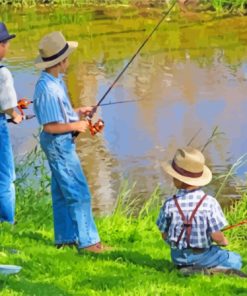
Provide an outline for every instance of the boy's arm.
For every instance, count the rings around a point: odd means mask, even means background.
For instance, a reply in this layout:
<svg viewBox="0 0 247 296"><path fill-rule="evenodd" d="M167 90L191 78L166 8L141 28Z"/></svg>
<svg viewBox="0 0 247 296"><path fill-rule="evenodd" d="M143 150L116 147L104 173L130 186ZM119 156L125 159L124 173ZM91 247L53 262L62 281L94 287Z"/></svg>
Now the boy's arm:
<svg viewBox="0 0 247 296"><path fill-rule="evenodd" d="M219 231L211 233L211 237L214 242L218 245L222 246L226 246L228 245L228 241L224 235L221 231Z"/></svg>
<svg viewBox="0 0 247 296"><path fill-rule="evenodd" d="M211 233L211 237L213 241L217 243L217 244L222 246L226 246L228 245L228 241L224 235L221 231L219 231Z"/></svg>
<svg viewBox="0 0 247 296"><path fill-rule="evenodd" d="M210 212L208 216L208 231L213 241L219 245L224 246L228 245L228 242L221 230L228 224L225 217L220 205L217 200L213 198L211 201L211 208Z"/></svg>
<svg viewBox="0 0 247 296"><path fill-rule="evenodd" d="M55 123L57 122L49 123L45 124L43 128L45 132L53 134L58 134L71 132L76 131L81 132L85 132L88 127L88 122L86 121L76 121L78 122L64 123Z"/></svg>

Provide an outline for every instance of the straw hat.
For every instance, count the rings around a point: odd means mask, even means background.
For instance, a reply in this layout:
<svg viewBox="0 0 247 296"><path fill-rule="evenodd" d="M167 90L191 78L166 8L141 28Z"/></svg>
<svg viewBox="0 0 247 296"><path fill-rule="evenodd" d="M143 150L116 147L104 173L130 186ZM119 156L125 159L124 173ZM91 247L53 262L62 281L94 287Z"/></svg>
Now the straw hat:
<svg viewBox="0 0 247 296"><path fill-rule="evenodd" d="M205 159L202 153L198 150L191 147L187 147L183 149L178 149L173 159L172 163L163 163L162 166L163 168L168 174L186 184L194 186L204 186L208 184L212 179L212 173L209 168L205 164Z"/></svg>
<svg viewBox="0 0 247 296"><path fill-rule="evenodd" d="M67 57L77 48L78 44L78 42L68 41L68 43L61 32L53 32L43 37L39 45L39 51L40 55L36 58L35 63L36 67L40 69L45 69L53 66L59 63L65 59Z"/></svg>

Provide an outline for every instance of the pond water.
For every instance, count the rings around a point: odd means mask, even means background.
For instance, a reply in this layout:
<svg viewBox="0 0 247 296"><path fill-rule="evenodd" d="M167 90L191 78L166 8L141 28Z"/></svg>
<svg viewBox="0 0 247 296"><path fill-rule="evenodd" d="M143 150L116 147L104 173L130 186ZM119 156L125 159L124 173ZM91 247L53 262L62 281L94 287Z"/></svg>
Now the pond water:
<svg viewBox="0 0 247 296"><path fill-rule="evenodd" d="M171 181L163 172L161 168L162 161L170 159L178 147L186 146L195 135L192 146L201 147L206 144L216 126L221 133L206 147L205 152L209 165L217 175L228 172L232 165L246 152L247 142L247 99L247 17L239 17L224 19L214 19L209 15L201 15L185 16L173 15L165 21L108 96L104 102L111 102L127 100L139 100L132 103L116 104L99 108L98 114L105 122L105 128L102 134L92 137L88 133L77 138L77 148L93 194L93 206L95 211L106 214L111 212L114 207L120 184L126 179L131 183L136 183L134 194L138 193L144 202L158 185L167 193L172 192ZM39 40L44 34L57 30L62 31L68 40L77 40L80 48L70 57L70 68L65 78L74 106L87 105L95 105L153 28L161 17L161 11L156 9L138 9L125 7L91 8L93 7L72 9L40 9L1 11L2 19L17 36L11 43L11 50L5 62L13 73L18 96L31 98L40 72L35 69L33 62L37 54ZM19 158L37 145L33 135L38 133L38 125L35 119L18 126L10 126L15 154ZM239 196L239 189L245 188L245 174L246 168L244 164L235 171L237 178L230 178L220 196L223 202ZM209 188L214 194L222 181L215 180ZM31 109L25 113L32 113Z"/></svg>

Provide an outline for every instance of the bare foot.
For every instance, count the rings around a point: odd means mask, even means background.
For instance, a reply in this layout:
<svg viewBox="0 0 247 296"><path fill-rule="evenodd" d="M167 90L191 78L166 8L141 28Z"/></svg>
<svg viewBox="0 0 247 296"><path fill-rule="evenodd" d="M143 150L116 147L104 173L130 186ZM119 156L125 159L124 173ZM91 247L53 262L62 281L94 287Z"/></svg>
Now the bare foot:
<svg viewBox="0 0 247 296"><path fill-rule="evenodd" d="M112 250L112 247L102 245L101 243L96 243L98 244L95 244L85 248L81 248L80 251L85 251L95 253L101 253L106 252Z"/></svg>

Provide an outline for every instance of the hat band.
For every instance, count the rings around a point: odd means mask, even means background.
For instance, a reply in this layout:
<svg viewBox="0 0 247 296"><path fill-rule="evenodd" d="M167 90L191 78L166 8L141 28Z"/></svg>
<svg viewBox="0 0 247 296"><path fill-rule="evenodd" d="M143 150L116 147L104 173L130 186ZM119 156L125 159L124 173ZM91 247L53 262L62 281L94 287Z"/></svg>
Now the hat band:
<svg viewBox="0 0 247 296"><path fill-rule="evenodd" d="M65 47L56 54L49 57L42 57L42 59L45 63L46 62L52 61L56 59L65 53L69 47L68 43L66 43Z"/></svg>
<svg viewBox="0 0 247 296"><path fill-rule="evenodd" d="M203 175L203 171L198 173L188 172L190 171L185 170L182 168L178 166L177 165L173 159L172 166L172 168L178 173L183 176L193 178L198 178L202 176Z"/></svg>

